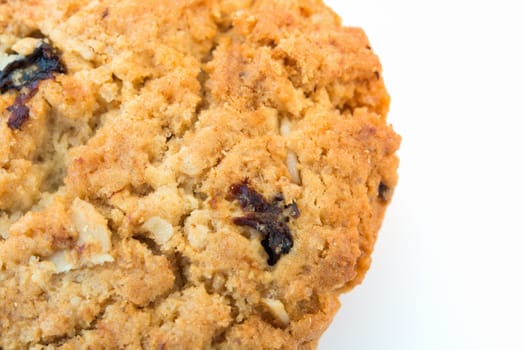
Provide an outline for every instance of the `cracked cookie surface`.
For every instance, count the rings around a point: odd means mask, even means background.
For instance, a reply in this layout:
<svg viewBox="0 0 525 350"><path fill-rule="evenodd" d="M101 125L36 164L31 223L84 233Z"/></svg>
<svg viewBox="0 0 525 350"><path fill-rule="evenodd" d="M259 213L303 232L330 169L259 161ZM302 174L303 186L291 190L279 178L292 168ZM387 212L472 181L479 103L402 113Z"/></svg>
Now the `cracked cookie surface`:
<svg viewBox="0 0 525 350"><path fill-rule="evenodd" d="M33 80L30 76L14 77L14 64L49 46L60 60L52 74L41 73L36 90L8 89L0 94L0 349L140 349L313 349L338 308L338 295L363 281L377 234L397 180L399 138L386 122L389 100L382 78L380 64L361 29L342 27L339 18L320 1L185 0L175 1L8 0L0 3L0 68L11 84ZM18 106L22 120L10 128L13 106ZM31 64L25 64L23 74L31 74Z"/></svg>

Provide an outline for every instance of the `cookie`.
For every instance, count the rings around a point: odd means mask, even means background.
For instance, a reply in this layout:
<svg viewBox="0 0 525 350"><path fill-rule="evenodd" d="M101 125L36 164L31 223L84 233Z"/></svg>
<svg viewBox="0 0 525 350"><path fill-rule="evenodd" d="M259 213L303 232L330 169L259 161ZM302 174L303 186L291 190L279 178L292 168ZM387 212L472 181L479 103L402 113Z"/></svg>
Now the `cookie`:
<svg viewBox="0 0 525 350"><path fill-rule="evenodd" d="M173 1L9 0L0 3L0 349L202 349L313 349L339 307L338 295L361 282L369 265L374 243L397 180L399 138L386 122L389 101L379 62L361 29L342 27L339 17L318 0L264 1L232 0Z"/></svg>

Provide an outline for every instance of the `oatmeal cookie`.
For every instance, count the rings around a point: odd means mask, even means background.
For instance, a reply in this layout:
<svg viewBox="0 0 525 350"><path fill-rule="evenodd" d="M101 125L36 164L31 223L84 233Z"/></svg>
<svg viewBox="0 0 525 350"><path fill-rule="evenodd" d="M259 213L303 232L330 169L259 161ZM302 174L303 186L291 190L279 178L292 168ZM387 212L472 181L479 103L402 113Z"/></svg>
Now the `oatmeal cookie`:
<svg viewBox="0 0 525 350"><path fill-rule="evenodd" d="M0 349L201 349L313 349L338 308L338 295L361 282L370 263L370 256L386 208L397 181L399 138L385 121L390 99L384 87L380 64L361 29L343 27L338 17L319 0L155 0L151 1L67 0L0 0L0 318Z"/></svg>

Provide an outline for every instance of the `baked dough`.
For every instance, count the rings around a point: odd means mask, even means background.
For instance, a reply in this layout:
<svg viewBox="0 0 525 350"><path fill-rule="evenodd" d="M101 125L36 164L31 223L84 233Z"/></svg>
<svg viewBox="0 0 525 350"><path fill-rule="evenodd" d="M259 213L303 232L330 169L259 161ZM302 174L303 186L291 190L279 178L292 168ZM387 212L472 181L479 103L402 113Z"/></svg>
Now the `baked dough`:
<svg viewBox="0 0 525 350"><path fill-rule="evenodd" d="M399 138L386 122L389 100L382 77L381 66L361 29L342 27L338 16L320 1L312 0L163 0L143 1L75 0L0 1L0 218L0 347L4 349L313 349L339 307L338 295L362 282L385 210L397 181Z"/></svg>

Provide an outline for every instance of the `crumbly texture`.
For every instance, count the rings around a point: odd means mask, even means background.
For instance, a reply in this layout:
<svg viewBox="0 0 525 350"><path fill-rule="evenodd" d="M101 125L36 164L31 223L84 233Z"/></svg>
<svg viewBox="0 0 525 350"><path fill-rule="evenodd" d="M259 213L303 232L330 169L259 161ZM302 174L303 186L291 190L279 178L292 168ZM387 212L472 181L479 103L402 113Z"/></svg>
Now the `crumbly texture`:
<svg viewBox="0 0 525 350"><path fill-rule="evenodd" d="M361 29L342 27L338 16L318 0L154 0L150 1L68 0L0 1L0 67L30 54L44 42L56 49L65 68L42 79L31 93L11 89L0 94L0 349L312 349L338 309L338 295L361 282L370 263L370 256L387 205L397 181L399 138L385 121L390 100L383 83L380 64ZM289 251L280 250L273 265L262 243L265 226L238 218L245 216L271 221L279 217L281 230L290 234ZM243 183L269 203L277 197L284 207L298 210L285 218L274 203L271 215L257 213L231 190ZM14 105L24 115L16 129L7 124Z"/></svg>

